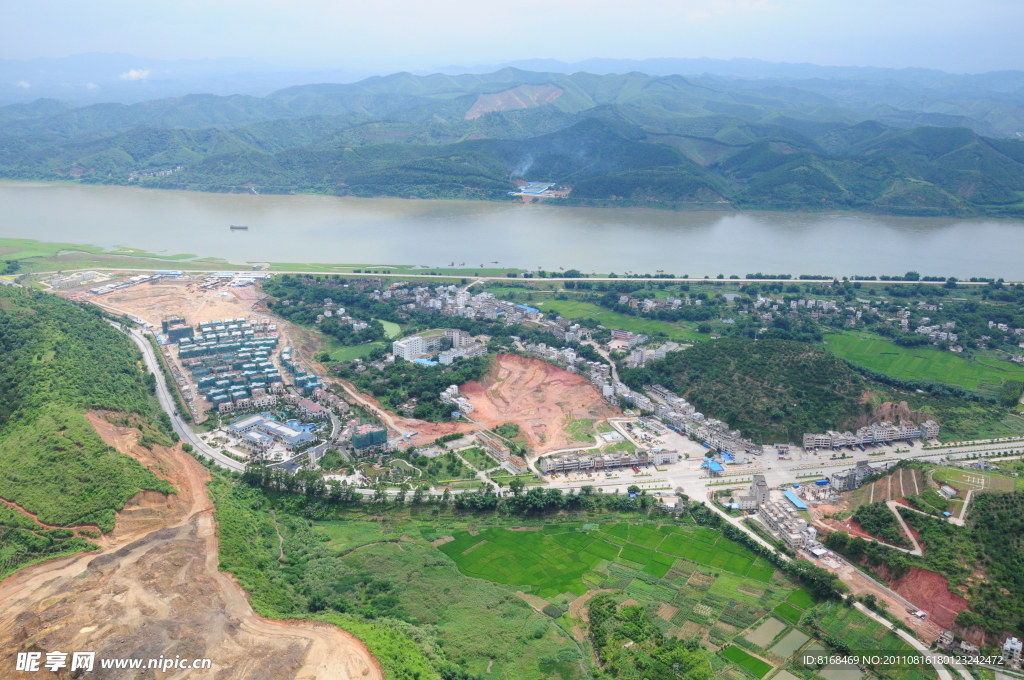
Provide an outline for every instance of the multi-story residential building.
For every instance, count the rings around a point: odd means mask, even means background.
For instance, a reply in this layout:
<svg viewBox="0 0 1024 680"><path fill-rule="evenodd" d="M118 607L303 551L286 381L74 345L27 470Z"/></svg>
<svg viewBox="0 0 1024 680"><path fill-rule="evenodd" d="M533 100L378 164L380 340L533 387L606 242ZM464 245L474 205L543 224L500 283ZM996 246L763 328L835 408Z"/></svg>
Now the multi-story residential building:
<svg viewBox="0 0 1024 680"><path fill-rule="evenodd" d="M390 447L387 436L387 429L381 427L374 424L361 424L352 432L351 441L353 449L357 455L366 455L372 453L387 451Z"/></svg>
<svg viewBox="0 0 1024 680"><path fill-rule="evenodd" d="M1024 651L1024 643L1016 637L1008 637L1005 641L1001 649L1001 656L1004 663L1014 669L1020 669L1022 662L1022 651Z"/></svg>
<svg viewBox="0 0 1024 680"><path fill-rule="evenodd" d="M451 341L451 349L459 349L468 346L471 342L471 338L470 334L459 329L445 329L444 336Z"/></svg>
<svg viewBox="0 0 1024 680"><path fill-rule="evenodd" d="M734 500L741 510L755 510L770 499L769 489L764 474L755 474L746 494L734 495Z"/></svg>
<svg viewBox="0 0 1024 680"><path fill-rule="evenodd" d="M393 353L395 357L410 361L421 356L425 353L423 338L419 336L414 335L393 342Z"/></svg>
<svg viewBox="0 0 1024 680"><path fill-rule="evenodd" d="M510 447L502 440L496 436L483 431L475 433L476 439L483 447L486 453L496 460L497 462L502 463L508 459L511 454Z"/></svg>
<svg viewBox="0 0 1024 680"><path fill-rule="evenodd" d="M918 438L933 439L938 437L939 425L930 419L920 426L908 421L898 425L885 421L859 428L855 434L850 432L841 433L834 431L823 433L806 433L803 437L803 446L805 450L826 449L835 449L865 445L889 444L901 441L911 441Z"/></svg>
<svg viewBox="0 0 1024 680"><path fill-rule="evenodd" d="M461 414L465 415L473 412L475 408L471 402L466 398L459 395L459 390L457 385L451 385L439 395L439 399L442 403L451 404L455 406Z"/></svg>
<svg viewBox="0 0 1024 680"><path fill-rule="evenodd" d="M817 536L817 530L798 515L796 509L781 503L768 500L758 506L758 516L762 523L787 544L791 549L795 549L816 544Z"/></svg>
<svg viewBox="0 0 1024 680"><path fill-rule="evenodd" d="M526 474L530 471L526 461L518 456L510 455L501 465L513 473L511 474L518 475Z"/></svg>
<svg viewBox="0 0 1024 680"><path fill-rule="evenodd" d="M831 476L830 482L835 489L839 491L849 491L859 488L865 478L880 471L869 465L867 461L858 461L855 467L849 470L843 472L835 473Z"/></svg>
<svg viewBox="0 0 1024 680"><path fill-rule="evenodd" d="M550 457L540 458L539 467L544 474L575 472L601 471L649 464L652 460L651 453L641 449L632 454L624 453L619 453L604 455L568 455L557 457Z"/></svg>
<svg viewBox="0 0 1024 680"><path fill-rule="evenodd" d="M308 399L303 399L297 403L297 408L302 415L308 418L315 419L327 419L330 413L322 406Z"/></svg>

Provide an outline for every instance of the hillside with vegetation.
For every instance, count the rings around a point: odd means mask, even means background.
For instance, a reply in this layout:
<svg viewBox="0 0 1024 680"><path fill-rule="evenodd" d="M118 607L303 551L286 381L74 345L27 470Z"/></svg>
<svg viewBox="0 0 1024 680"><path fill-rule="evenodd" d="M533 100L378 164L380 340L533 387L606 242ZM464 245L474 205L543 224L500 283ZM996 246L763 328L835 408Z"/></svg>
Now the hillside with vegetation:
<svg viewBox="0 0 1024 680"><path fill-rule="evenodd" d="M263 97L197 95L131 105L99 104L76 109L58 104L0 107L0 178L57 179L209 191L314 192L338 195L507 200L517 178L573 187L564 204L718 209L849 210L918 215L1023 215L1024 207L1024 144L999 127L967 116L908 115L878 105L869 111L798 87L751 89L750 84L667 76L539 73L508 68L491 74L419 77L404 73L345 85L319 84L287 88ZM501 104L513 100L524 102L525 109Z"/></svg>
<svg viewBox="0 0 1024 680"><path fill-rule="evenodd" d="M646 368L623 370L622 381L636 390L651 384L660 384L689 400L701 413L717 418L762 443L800 441L803 433L840 429L864 410L859 400L866 387L864 379L840 360L818 347L805 343L782 340L765 340L754 342L726 338L698 343L689 350L669 354L665 359L649 363Z"/></svg>
<svg viewBox="0 0 1024 680"><path fill-rule="evenodd" d="M924 550L924 555L913 555L839 531L830 532L825 539L826 546L865 566L872 567L879 579L900 579L913 567L936 572L947 579L951 593L967 598L968 608L957 614L956 623L964 628L978 626L993 640L1002 640L1005 632L1020 633L1024 628L1024 584L1021 547L1023 494L1019 492L988 492L975 493L965 526L952 524L939 514L942 510L923 505L932 515L900 507L899 513L916 534ZM909 545L896 526L895 516L881 503L861 506L853 517L863 528L895 545ZM931 469L924 463L902 461L899 466Z"/></svg>
<svg viewBox="0 0 1024 680"><path fill-rule="evenodd" d="M133 459L108 447L83 414L92 409L115 413L140 430L142 445L172 444L170 422L155 403L155 377L144 369L139 352L128 338L105 322L96 309L83 307L51 295L3 286L0 290L0 470L0 498L24 509L44 524L62 527L93 525L105 532L114 529L115 513L134 495L145 488L173 494L174 489ZM2 505L0 515L0 577L36 560L85 549L87 533L45 528L27 515Z"/></svg>

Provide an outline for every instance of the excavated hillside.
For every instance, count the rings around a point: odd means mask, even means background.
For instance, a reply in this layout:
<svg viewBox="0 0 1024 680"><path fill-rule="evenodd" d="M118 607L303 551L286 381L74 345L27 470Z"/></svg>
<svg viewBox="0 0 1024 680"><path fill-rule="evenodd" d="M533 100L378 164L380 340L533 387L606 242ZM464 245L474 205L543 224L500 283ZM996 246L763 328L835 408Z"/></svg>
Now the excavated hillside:
<svg viewBox="0 0 1024 680"><path fill-rule="evenodd" d="M620 410L605 401L598 390L585 378L538 359L511 354L500 354L495 359L489 371L482 381L468 383L459 389L471 400L475 408L472 417L486 427L494 427L507 422L516 423L526 438L528 448L537 453L545 453L573 446L577 447L595 443L592 438L581 440L578 434L587 427L581 428L578 423L584 421L596 422L621 415Z"/></svg>
<svg viewBox="0 0 1024 680"><path fill-rule="evenodd" d="M106 443L137 460L176 487L176 495L147 491L136 494L117 515L116 528L101 539L101 550L45 562L19 572L0 584L0 663L4 678L33 677L38 673L14 673L17 652L92 651L100 658L209 657L213 667L207 671L171 671L159 677L253 680L383 679L383 670L360 640L337 628L323 624L266 620L255 614L241 589L228 574L218 571L218 542L212 504L206 492L207 471L179 447L141 446L137 429L115 426L94 412L88 418ZM132 670L100 670L97 663L95 678L152 677Z"/></svg>

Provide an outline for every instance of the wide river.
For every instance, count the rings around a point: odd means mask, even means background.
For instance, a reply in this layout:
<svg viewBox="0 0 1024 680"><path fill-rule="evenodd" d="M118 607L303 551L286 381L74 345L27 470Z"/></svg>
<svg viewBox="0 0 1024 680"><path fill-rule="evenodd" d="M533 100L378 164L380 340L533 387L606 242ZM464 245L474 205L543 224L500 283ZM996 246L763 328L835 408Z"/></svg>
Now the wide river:
<svg viewBox="0 0 1024 680"><path fill-rule="evenodd" d="M901 274L912 269L926 275L1002 277L1009 280L1024 280L1024 220L1006 220L884 217L852 214L677 212L648 209L598 209L491 202L340 198L319 196L233 195L65 184L0 182L0 237L16 237L108 247L120 245L166 254L188 253L235 262L402 264L442 267L451 263L526 268L577 268L585 272L667 272L694 277L755 273L851 275ZM229 231L230 224L250 226L248 231Z"/></svg>

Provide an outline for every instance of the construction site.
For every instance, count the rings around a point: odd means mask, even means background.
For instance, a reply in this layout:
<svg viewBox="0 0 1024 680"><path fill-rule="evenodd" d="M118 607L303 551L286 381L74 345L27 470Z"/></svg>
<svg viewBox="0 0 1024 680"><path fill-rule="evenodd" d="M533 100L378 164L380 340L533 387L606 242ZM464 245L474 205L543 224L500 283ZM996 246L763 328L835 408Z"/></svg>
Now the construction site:
<svg viewBox="0 0 1024 680"><path fill-rule="evenodd" d="M175 316L190 319L213 319L234 318L248 314L264 296L250 279L242 283L235 277L179 274L152 276L137 284L95 294L85 282L81 287L61 290L61 294L72 299L89 302L115 313L139 319L155 327L165 318Z"/></svg>

